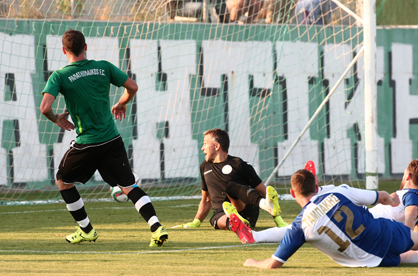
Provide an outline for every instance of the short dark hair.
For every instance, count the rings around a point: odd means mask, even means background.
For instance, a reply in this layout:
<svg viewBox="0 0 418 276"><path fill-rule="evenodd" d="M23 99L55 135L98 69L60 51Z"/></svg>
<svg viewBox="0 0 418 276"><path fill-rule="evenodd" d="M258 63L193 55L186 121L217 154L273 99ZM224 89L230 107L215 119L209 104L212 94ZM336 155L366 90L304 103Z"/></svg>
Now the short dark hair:
<svg viewBox="0 0 418 276"><path fill-rule="evenodd" d="M215 142L219 143L221 147L224 152L228 153L230 142L228 133L224 130L220 129L212 129L204 132L204 136L208 135L212 135L213 138Z"/></svg>
<svg viewBox="0 0 418 276"><path fill-rule="evenodd" d="M312 194L316 194L316 180L314 175L309 171L305 169L301 169L301 170L296 171L291 178L291 182L292 188L295 192L296 193L302 196L306 197Z"/></svg>
<svg viewBox="0 0 418 276"><path fill-rule="evenodd" d="M65 50L72 53L73 54L78 57L83 51L85 47L85 38L82 32L75 30L71 29L67 31L63 34L62 40L62 44Z"/></svg>
<svg viewBox="0 0 418 276"><path fill-rule="evenodd" d="M411 175L411 179L414 185L417 186L418 186L418 160L416 159L410 162L408 166L408 171Z"/></svg>

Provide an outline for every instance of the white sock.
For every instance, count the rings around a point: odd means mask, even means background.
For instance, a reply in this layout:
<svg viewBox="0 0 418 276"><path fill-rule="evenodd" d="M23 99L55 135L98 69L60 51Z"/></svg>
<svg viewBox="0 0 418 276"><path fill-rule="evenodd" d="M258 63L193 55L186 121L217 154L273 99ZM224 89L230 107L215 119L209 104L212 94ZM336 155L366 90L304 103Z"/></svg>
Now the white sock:
<svg viewBox="0 0 418 276"><path fill-rule="evenodd" d="M272 205L271 207L269 205L268 207L268 203L267 200L263 198L263 199L260 200L259 204L259 208L260 208L268 212L270 212L271 208L272 209Z"/></svg>
<svg viewBox="0 0 418 276"><path fill-rule="evenodd" d="M277 227L271 228L261 231L252 231L253 237L256 243L280 243L285 234L288 229L290 229L291 225L287 225L289 226L279 228Z"/></svg>
<svg viewBox="0 0 418 276"><path fill-rule="evenodd" d="M81 228L84 228L88 226L90 222L88 217L87 216L84 220L78 221L77 222Z"/></svg>
<svg viewBox="0 0 418 276"><path fill-rule="evenodd" d="M153 216L148 220L147 224L148 223L150 227L156 223L160 221L159 220L157 216Z"/></svg>
<svg viewBox="0 0 418 276"><path fill-rule="evenodd" d="M84 203L81 197L77 201L66 205L67 208L70 213L82 209L84 210ZM86 217L80 220L76 220L76 221L82 229L83 228L87 227L89 225L90 221L86 213ZM78 216L77 214L76 218Z"/></svg>

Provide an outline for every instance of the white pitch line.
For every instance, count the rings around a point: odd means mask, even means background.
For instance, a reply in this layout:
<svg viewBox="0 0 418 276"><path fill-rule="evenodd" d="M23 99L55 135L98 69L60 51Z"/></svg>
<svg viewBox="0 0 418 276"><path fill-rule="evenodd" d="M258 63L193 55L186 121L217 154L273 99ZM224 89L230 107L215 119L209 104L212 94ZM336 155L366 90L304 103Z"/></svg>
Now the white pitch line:
<svg viewBox="0 0 418 276"><path fill-rule="evenodd" d="M68 211L67 209L57 209L53 210L43 210L31 211L13 212L4 212L0 213L0 215L11 214L19 214L34 213L51 212L60 211L58 212L65 211L69 212ZM101 208L89 208L89 210L96 209L131 209L134 207L105 207Z"/></svg>
<svg viewBox="0 0 418 276"><path fill-rule="evenodd" d="M170 207L175 208L190 207L196 207L200 205L196 204L188 204L186 205L180 205L172 206Z"/></svg>
<svg viewBox="0 0 418 276"><path fill-rule="evenodd" d="M4 206L16 206L31 205L35 205L53 203L63 203L65 202L61 199L56 199L52 200L44 200L22 201L5 201ZM197 199L201 199L201 196L174 196L170 197L152 197L152 201L161 201L180 200ZM103 198L99 199L85 199L84 202L114 202L114 200L110 198Z"/></svg>
<svg viewBox="0 0 418 276"><path fill-rule="evenodd" d="M34 213L50 212L61 211L69 211L65 209L57 209L55 210L46 210L30 211L14 212L1 212L0 215L17 214Z"/></svg>
<svg viewBox="0 0 418 276"><path fill-rule="evenodd" d="M79 251L52 251L30 250L0 250L0 252L13 253L33 253L56 254L92 254L115 255L133 255L152 254L173 253L191 251L207 250L218 249L223 249L241 247L245 247L257 245L265 245L269 243L252 243L252 244L225 246L206 247L196 248L183 249L173 250L148 251L140 252L108 252L86 251L83 252Z"/></svg>
<svg viewBox="0 0 418 276"><path fill-rule="evenodd" d="M64 211L69 211L66 209L56 209L52 210L44 210L30 211L12 212L0 212L0 215L15 214L37 213L47 212ZM97 210L104 209L131 209L135 207L133 206L129 207L112 207L94 208L88 208L88 210L93 210L93 209ZM169 206L172 208L179 208L188 207L199 206L195 204L189 204L187 205L181 205Z"/></svg>

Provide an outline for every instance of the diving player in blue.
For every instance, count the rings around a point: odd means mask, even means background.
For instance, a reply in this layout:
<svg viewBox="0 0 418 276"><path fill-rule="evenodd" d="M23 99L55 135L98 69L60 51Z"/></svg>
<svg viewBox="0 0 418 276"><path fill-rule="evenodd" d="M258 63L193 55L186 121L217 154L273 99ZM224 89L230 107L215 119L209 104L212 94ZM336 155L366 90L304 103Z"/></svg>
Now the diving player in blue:
<svg viewBox="0 0 418 276"><path fill-rule="evenodd" d="M379 191L370 191L341 186L324 193L318 195L315 176L307 170L299 170L291 177L291 194L295 197L296 201L303 209L284 236L279 247L271 258L261 261L249 259L243 265L261 268L280 268L305 242L309 242L336 262L344 266L357 267L396 266L401 262L417 262L418 252L408 250L418 250L418 235L409 228L401 223L382 218L375 219L369 211L363 205L379 204L395 206L399 204L398 197L392 198L387 192Z"/></svg>
<svg viewBox="0 0 418 276"><path fill-rule="evenodd" d="M418 160L415 159L411 161L406 169L405 169L403 178L401 183L400 190L396 191L396 193L400 199L400 203L397 207L393 207L382 205L377 205L369 210L376 219L381 217L395 220L396 221L401 222L412 229L416 232L418 232L416 225L417 214L418 204Z"/></svg>

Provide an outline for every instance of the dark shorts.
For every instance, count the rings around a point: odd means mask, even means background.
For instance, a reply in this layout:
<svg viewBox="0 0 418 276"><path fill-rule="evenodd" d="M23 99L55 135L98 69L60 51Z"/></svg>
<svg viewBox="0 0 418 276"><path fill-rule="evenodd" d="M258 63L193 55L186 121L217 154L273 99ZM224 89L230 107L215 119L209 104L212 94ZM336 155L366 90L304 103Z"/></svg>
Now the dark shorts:
<svg viewBox="0 0 418 276"><path fill-rule="evenodd" d="M72 143L69 150L65 153L60 163L56 177L59 181L60 178L64 183L85 183L92 177L96 170L98 170L104 181L113 186L119 185L125 187L135 185L135 179L130 166L122 138L119 136L105 142L93 144L82 144Z"/></svg>
<svg viewBox="0 0 418 276"><path fill-rule="evenodd" d="M379 265L383 267L398 266L400 263L400 254L408 251L414 246L414 242L411 238L411 232L410 228L399 222L394 221L390 221L388 224L390 229L392 230L392 242L389 249L387 253Z"/></svg>
<svg viewBox="0 0 418 276"><path fill-rule="evenodd" d="M217 208L219 209L214 210L213 216L211 217L210 221L211 225L216 229L219 229L218 225L217 227L217 222L222 216L226 215L222 208Z"/></svg>
<svg viewBox="0 0 418 276"><path fill-rule="evenodd" d="M250 222L252 230L254 228L258 219L259 213L259 208L255 206L250 205L246 205L245 209L243 211L239 212L241 216L248 220ZM222 216L226 215L223 209L224 208L219 208L215 210L214 209L214 213L210 220L211 225L216 229L219 229L218 225L217 227L217 222Z"/></svg>
<svg viewBox="0 0 418 276"><path fill-rule="evenodd" d="M248 205L247 204L245 208L243 211L239 212L242 217L248 220L252 229L254 229L259 216L259 210L260 210L258 206Z"/></svg>

